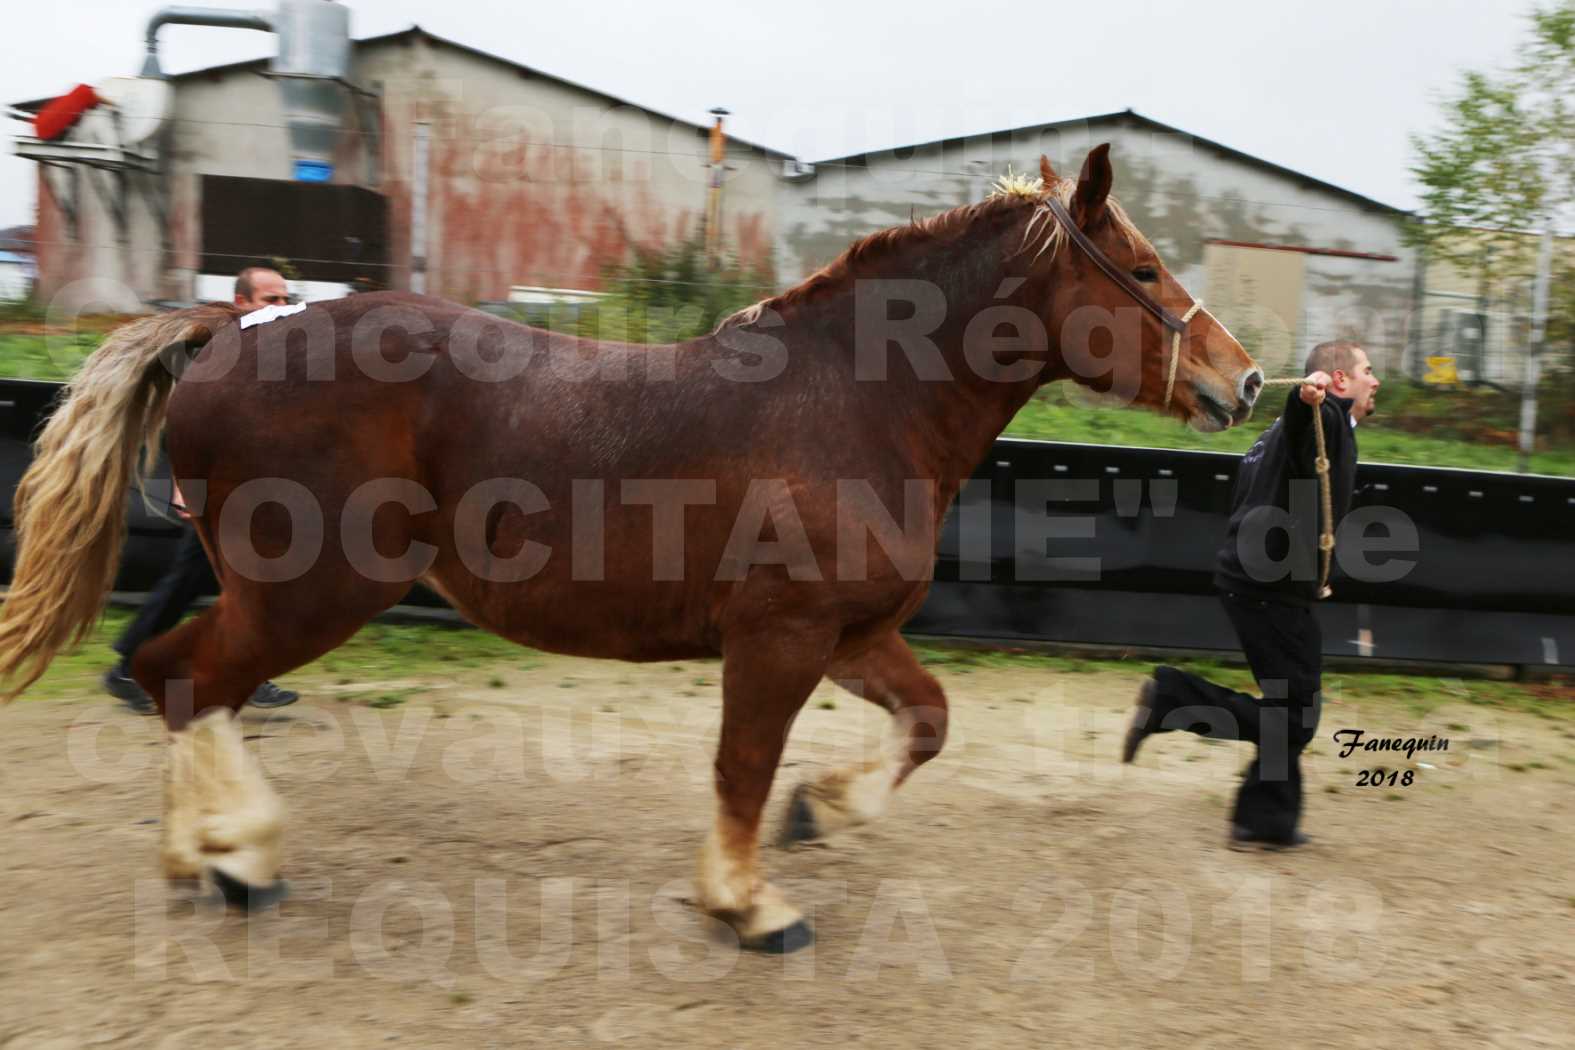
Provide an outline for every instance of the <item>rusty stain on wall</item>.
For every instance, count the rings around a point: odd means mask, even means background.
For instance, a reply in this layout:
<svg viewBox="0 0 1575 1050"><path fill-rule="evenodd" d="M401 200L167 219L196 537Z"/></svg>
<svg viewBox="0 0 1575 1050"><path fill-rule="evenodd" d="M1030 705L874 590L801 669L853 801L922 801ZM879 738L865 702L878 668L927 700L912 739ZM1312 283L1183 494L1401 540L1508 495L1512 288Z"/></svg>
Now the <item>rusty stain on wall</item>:
<svg viewBox="0 0 1575 1050"><path fill-rule="evenodd" d="M412 269L410 166L414 127L420 122L431 126L426 258L427 292L465 302L505 298L516 284L598 290L608 269L627 261L632 247L661 248L697 234L705 194L703 128L645 111L415 31L353 45L356 82L378 96L379 127L369 126L370 107L349 104L334 155L334 182L369 186L388 198L390 263L375 279L384 287L409 288ZM85 185L81 236L72 236L46 188L39 194L40 292L46 295L82 277L111 277L142 299L187 297L200 256L200 176L285 177L281 107L275 86L256 63L172 78L177 98L163 144L166 214L157 220L143 201L124 245ZM735 167L726 190L724 240L745 262L769 270L773 252L775 182L764 151L738 144L728 155ZM312 222L313 216L291 215L279 222Z"/></svg>

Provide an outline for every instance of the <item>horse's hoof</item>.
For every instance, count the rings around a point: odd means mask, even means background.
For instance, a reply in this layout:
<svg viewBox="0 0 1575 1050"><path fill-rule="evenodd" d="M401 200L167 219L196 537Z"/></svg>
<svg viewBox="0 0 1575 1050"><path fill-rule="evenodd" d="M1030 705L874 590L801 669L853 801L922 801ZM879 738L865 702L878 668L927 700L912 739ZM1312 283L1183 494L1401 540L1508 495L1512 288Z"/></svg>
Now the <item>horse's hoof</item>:
<svg viewBox="0 0 1575 1050"><path fill-rule="evenodd" d="M786 819L780 835L780 846L788 847L801 842L811 841L821 837L822 833L816 821L808 800L809 789L807 784L800 784L795 789L789 803Z"/></svg>
<svg viewBox="0 0 1575 1050"><path fill-rule="evenodd" d="M784 955L806 948L814 942L814 935L811 927L802 919L780 930L774 931L757 940L742 944L746 949L766 954Z"/></svg>
<svg viewBox="0 0 1575 1050"><path fill-rule="evenodd" d="M251 886L214 868L211 873L215 884L229 907L240 911L251 912L263 910L285 899L288 895L288 884L283 880L276 880L271 886L261 887Z"/></svg>

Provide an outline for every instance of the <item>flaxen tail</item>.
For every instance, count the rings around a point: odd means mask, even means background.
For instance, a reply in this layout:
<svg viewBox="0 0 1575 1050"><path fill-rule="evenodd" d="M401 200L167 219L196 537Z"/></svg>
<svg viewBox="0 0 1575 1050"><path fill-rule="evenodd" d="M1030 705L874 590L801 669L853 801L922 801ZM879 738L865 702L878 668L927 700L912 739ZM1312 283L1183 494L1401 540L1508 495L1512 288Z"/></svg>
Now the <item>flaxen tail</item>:
<svg viewBox="0 0 1575 1050"><path fill-rule="evenodd" d="M34 457L15 494L13 508L17 555L12 581L0 613L0 702L9 701L39 678L59 651L77 644L93 627L115 579L124 535L127 485L140 480L156 452L179 362L236 315L223 306L202 306L142 319L115 330L83 364L35 444Z"/></svg>

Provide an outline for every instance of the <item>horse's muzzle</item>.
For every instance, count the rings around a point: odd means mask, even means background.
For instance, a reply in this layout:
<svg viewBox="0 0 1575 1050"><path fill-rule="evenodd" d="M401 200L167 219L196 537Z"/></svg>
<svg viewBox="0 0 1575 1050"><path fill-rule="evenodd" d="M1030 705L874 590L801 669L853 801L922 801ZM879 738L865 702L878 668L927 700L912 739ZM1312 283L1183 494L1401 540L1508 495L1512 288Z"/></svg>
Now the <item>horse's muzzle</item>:
<svg viewBox="0 0 1575 1050"><path fill-rule="evenodd" d="M1236 384L1236 404L1229 409L1230 426L1238 425L1246 421L1250 416L1258 398L1264 388L1265 378L1261 369L1253 367L1243 371Z"/></svg>
<svg viewBox="0 0 1575 1050"><path fill-rule="evenodd" d="M1237 379L1233 389L1224 383L1212 382L1195 386L1201 418L1196 425L1205 430L1223 430L1241 424L1249 418L1264 386L1264 376L1261 370L1254 366L1243 371Z"/></svg>
<svg viewBox="0 0 1575 1050"><path fill-rule="evenodd" d="M1261 369L1253 367L1243 373L1238 382L1237 395L1239 403L1245 405L1246 411L1249 415L1264 386L1265 378Z"/></svg>

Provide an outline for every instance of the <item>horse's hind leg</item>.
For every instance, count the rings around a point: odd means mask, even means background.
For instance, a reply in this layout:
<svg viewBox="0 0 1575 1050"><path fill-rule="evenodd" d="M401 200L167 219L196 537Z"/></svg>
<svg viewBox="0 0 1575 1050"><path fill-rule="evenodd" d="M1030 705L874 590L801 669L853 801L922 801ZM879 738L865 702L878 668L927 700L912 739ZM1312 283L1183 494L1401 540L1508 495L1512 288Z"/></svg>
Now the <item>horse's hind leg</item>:
<svg viewBox="0 0 1575 1050"><path fill-rule="evenodd" d="M919 766L941 752L948 726L947 698L936 679L922 668L906 642L894 631L870 649L849 661L834 663L828 673L840 686L892 712L897 732L878 757L859 764L834 771L813 782L798 785L791 797L781 836L783 844L819 838L839 830L872 821L884 813L893 791Z"/></svg>
<svg viewBox="0 0 1575 1050"><path fill-rule="evenodd" d="M724 644L723 690L724 710L715 771L718 811L713 829L701 852L696 892L703 908L732 925L744 947L771 952L791 952L812 942L812 933L800 914L758 872L758 834L761 815L792 721L823 674L834 640L807 629L801 634L782 628L744 638L730 632Z"/></svg>
<svg viewBox="0 0 1575 1050"><path fill-rule="evenodd" d="M161 859L166 877L189 880L208 872L233 906L259 907L282 895L278 874L282 857L283 805L244 746L236 714L259 683L301 665L337 647L377 612L396 601L403 590L360 580L326 581L314 571L290 583L265 585L227 575L222 595L210 610L139 647L132 661L132 675L157 700L169 730Z"/></svg>

